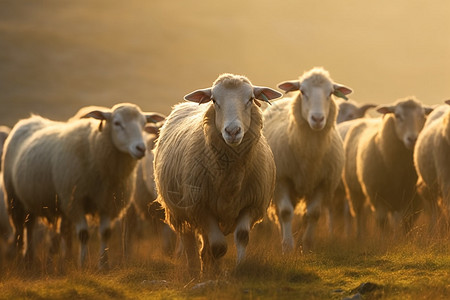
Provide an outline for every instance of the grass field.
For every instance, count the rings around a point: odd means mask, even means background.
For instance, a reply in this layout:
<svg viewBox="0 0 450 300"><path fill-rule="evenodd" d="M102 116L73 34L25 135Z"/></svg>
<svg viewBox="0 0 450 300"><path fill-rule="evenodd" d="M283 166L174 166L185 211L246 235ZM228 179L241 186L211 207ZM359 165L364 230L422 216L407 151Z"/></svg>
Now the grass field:
<svg viewBox="0 0 450 300"><path fill-rule="evenodd" d="M207 1L201 0L126 0L38 0L32 1L0 0L0 124L12 126L20 119L35 113L54 119L65 120L86 104L108 106L124 101L137 103L143 110L169 113L171 107L190 91L209 86L219 73L230 72L248 75L254 84L275 87L280 81L294 79L312 66L325 66L335 80L355 89L352 98L360 102L389 103L400 97L415 95L426 104L437 104L450 97L450 4L444 0L427 2L418 0L382 1L371 2L355 0L344 1L252 0ZM4 261L0 275L0 299L106 299L113 298L146 299L194 298L199 299L339 299L356 294L359 284L376 283L374 290L363 294L363 299L447 299L450 294L450 253L448 236L440 238L427 234L421 224L407 239L373 237L363 242L327 239L323 233L313 254L282 256L278 233L255 231L251 237L247 260L239 270L234 269L235 253L231 242L222 266L222 273L216 278L195 278L188 276L184 260L163 255L157 240L151 239L138 243L132 260L127 264L122 262L120 254L120 238L114 237L111 249L112 270L106 274L97 272L95 266L98 242L94 237L90 247L90 267L82 272L70 263L62 272L52 273L45 269L43 248L37 268L25 271L16 261Z"/></svg>
<svg viewBox="0 0 450 300"><path fill-rule="evenodd" d="M231 239L229 245L229 251L222 262L220 275L203 278L189 276L183 258L172 258L163 254L155 237L150 236L136 243L132 260L125 264L120 257L120 241L115 237L111 246L112 269L105 273L96 271L96 238L92 241L90 249L90 267L84 271L79 270L73 265L66 265L64 272L49 274L42 265L32 271L21 268L15 263L6 263L3 268L3 273L0 282L0 299L107 299L111 298L126 299L182 299L186 298L197 299L342 299L356 294L360 285L366 283L365 287L360 291L364 299L447 299L450 289L450 262L448 238L435 238L425 237L422 227L418 227L408 238L373 238L360 243L338 240L331 240L323 235L315 252L306 255L296 254L284 256L280 255L281 247L277 230L264 231L257 227L251 236L247 260L238 268L234 268L235 252Z"/></svg>

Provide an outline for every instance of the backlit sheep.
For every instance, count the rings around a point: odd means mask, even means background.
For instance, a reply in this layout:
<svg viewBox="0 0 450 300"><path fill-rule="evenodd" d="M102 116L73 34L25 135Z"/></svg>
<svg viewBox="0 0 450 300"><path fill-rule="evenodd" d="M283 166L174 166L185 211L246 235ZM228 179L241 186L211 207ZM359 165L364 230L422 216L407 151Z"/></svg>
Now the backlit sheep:
<svg viewBox="0 0 450 300"><path fill-rule="evenodd" d="M159 134L159 126L151 124L147 124L145 128L146 133L144 136L147 148L147 152L143 159L138 162L136 169L135 182L130 205L124 218L125 224L125 236L124 240L125 246L125 254L128 258L131 245L131 241L132 235L136 234L139 229L146 231L150 230L158 234L162 243L162 248L165 254L170 254L174 251L176 243L176 235L168 225L164 222L165 216L165 212L160 203L155 201L157 197L154 176L154 170L153 166L154 156L153 150L155 141ZM145 228L144 222L150 223L151 228Z"/></svg>
<svg viewBox="0 0 450 300"><path fill-rule="evenodd" d="M328 72L321 68L315 68L302 75L299 80L283 82L277 86L287 92L300 90L293 98L283 99L275 102L264 111L264 133L273 152L277 169L276 184L273 201L281 228L282 236L282 247L284 252L288 252L294 249L294 243L292 231L292 221L295 207L303 197L306 204L305 222L306 228L302 238L304 251L309 251L313 245L314 233L320 214L322 206L329 204L340 180L344 162L343 144L335 128L337 107L332 95L343 97L352 92L349 88L333 82Z"/></svg>
<svg viewBox="0 0 450 300"><path fill-rule="evenodd" d="M19 249L23 246L23 230L27 229L27 244L26 258L33 259L32 231L37 217L44 217L54 224L60 215L65 222L74 224L80 244L80 265L84 266L87 253L87 244L89 236L86 214L98 215L100 220L99 232L101 237L100 256L100 268L108 268L107 243L110 237L110 222L117 217L129 201L131 175L138 160L145 155L146 147L141 133L147 121L160 121L164 118L157 114L143 114L135 104L117 104L110 110L94 110L86 114L84 119L68 122L57 122L35 116L19 121L14 127L6 142L3 160L4 166L4 186L15 230L16 239Z"/></svg>
<svg viewBox="0 0 450 300"><path fill-rule="evenodd" d="M185 100L196 103L183 103L176 105L162 128L155 150L155 178L158 194L158 200L166 209L166 221L177 231L181 233L183 245L188 257L188 264L191 271L197 270L199 262L196 241L196 232L202 240L201 258L203 271L207 267L216 265L217 260L227 252L227 244L225 236L233 231L237 250L237 262L240 263L244 258L250 230L254 224L263 218L273 193L275 173L275 167L272 154L262 133L262 114L257 104L260 100L265 101L282 96L279 92L269 88L253 86L246 77L224 73L214 82L213 87L195 91L185 96Z"/></svg>
<svg viewBox="0 0 450 300"><path fill-rule="evenodd" d="M447 105L443 105L436 108L429 116L423 130L419 136L414 152L414 162L418 177L417 187L428 211L431 215L430 225L430 229L439 223L441 215L441 209L439 205L439 198L442 199L442 206L447 227L448 229L450 212L450 105L450 100L446 100Z"/></svg>
<svg viewBox="0 0 450 300"><path fill-rule="evenodd" d="M418 136L426 120L426 115L432 110L425 107L417 100L413 98L398 100L394 105L378 106L377 111L384 114L384 118L370 119L362 119L354 122L354 126L350 128L344 143L346 155L346 164L344 172L344 180L347 192L352 202L357 217L357 235L360 239L364 231L364 217L363 209L367 198L375 210L377 225L384 230L387 224L389 213L394 214L393 217L401 218L404 230L408 231L417 216L419 202L415 188L417 177L413 163L413 149Z"/></svg>
<svg viewBox="0 0 450 300"><path fill-rule="evenodd" d="M3 153L3 149L4 143L10 131L10 128L5 126L0 126L0 186L0 268L2 264L2 260L3 256L7 250L9 240L12 234L12 230L7 211L6 203L4 199L4 195L2 185L3 187L3 180L1 180L3 174L1 168L1 156Z"/></svg>
<svg viewBox="0 0 450 300"><path fill-rule="evenodd" d="M376 105L372 104L360 104L355 101L351 100L346 101L342 99L338 99L337 104L339 109L336 121L337 123L338 124L347 121L364 117L368 109L376 107Z"/></svg>

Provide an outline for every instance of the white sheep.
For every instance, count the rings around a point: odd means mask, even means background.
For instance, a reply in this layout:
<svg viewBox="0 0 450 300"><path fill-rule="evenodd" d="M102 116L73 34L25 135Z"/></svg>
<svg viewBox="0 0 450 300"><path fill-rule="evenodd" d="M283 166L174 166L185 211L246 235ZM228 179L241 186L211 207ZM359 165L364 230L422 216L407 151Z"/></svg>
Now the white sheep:
<svg viewBox="0 0 450 300"><path fill-rule="evenodd" d="M0 126L0 158L2 157L3 153L3 149L5 141L9 134L11 129L9 127L5 126ZM0 161L0 170L2 169L1 164L1 158Z"/></svg>
<svg viewBox="0 0 450 300"><path fill-rule="evenodd" d="M447 105L443 105L436 108L429 116L423 130L419 136L414 152L414 163L418 176L417 187L419 192L423 199L426 208L431 215L430 225L430 229L439 224L441 215L441 208L439 204L439 197L442 202L443 215L445 223L448 229L450 212L450 105L450 100L446 100Z"/></svg>
<svg viewBox="0 0 450 300"><path fill-rule="evenodd" d="M137 164L133 191L130 204L124 217L125 228L124 243L125 256L128 258L131 245L131 239L132 235L137 233L141 227L145 226L144 222L150 223L151 229L159 234L164 253L171 254L175 250L176 240L176 235L168 225L164 222L165 216L165 212L160 203L155 201L157 197L154 176L154 170L153 166L154 156L153 150L156 139L159 134L159 125L148 124L144 127L146 133L144 137L147 148L147 153Z"/></svg>
<svg viewBox="0 0 450 300"><path fill-rule="evenodd" d="M6 139L10 132L10 128L6 126L0 126L0 268L2 259L2 258L6 251L8 246L8 243L12 234L12 228L9 220L9 216L7 210L7 206L4 198L3 189L3 181L1 178L3 177L3 173L1 169L1 156L3 153L3 149L4 143Z"/></svg>
<svg viewBox="0 0 450 300"><path fill-rule="evenodd" d="M275 173L275 167L271 151L262 133L262 112L257 106L259 100L267 101L282 95L278 92L269 88L253 86L247 77L229 74L223 74L217 78L212 87L195 91L185 96L185 100L197 103L182 103L175 106L162 128L155 149L155 178L158 194L158 200L166 209L166 221L177 231L181 233L182 242L188 258L188 265L191 272L198 269L199 260L196 242L196 232L202 240L201 256L202 260L202 270L210 266L215 266L218 259L227 253L227 245L225 236L234 231L234 237L237 249L237 263L243 261L251 227L263 218L273 193Z"/></svg>
<svg viewBox="0 0 450 300"><path fill-rule="evenodd" d="M3 159L4 169L4 187L15 231L15 236L19 250L23 247L23 230L27 228L27 247L25 256L29 261L33 259L32 231L37 217L45 217L52 225L61 216L67 232L65 238L70 242L70 231L67 224L74 224L80 244L80 265L84 267L87 253L87 243L89 236L86 214L94 214L99 216L101 241L100 252L100 268L108 268L107 243L110 237L110 223L126 206L129 200L131 175L138 160L145 155L146 147L141 133L147 121L159 121L164 118L158 114L144 114L136 105L125 103L116 105L110 110L95 110L85 114L86 119L69 122L57 122L35 116L20 121L15 125L6 141Z"/></svg>
<svg viewBox="0 0 450 300"><path fill-rule="evenodd" d="M365 104L359 105L356 101L350 100L347 101L342 99L337 99L337 104L339 109L336 121L337 124L347 121L364 117L368 109L376 107L376 105L372 104Z"/></svg>
<svg viewBox="0 0 450 300"><path fill-rule="evenodd" d="M417 215L420 202L416 194L415 186L417 178L413 163L413 149L418 136L431 109L424 106L413 97L399 100L392 105L378 106L377 111L384 114L384 118L368 119L361 119L352 121L354 125L349 129L344 144L346 156L346 163L344 171L344 181L348 195L355 211L357 222L357 235L360 239L365 232L365 215L363 211L367 198L375 211L376 221L380 229L386 229L389 214L396 218L400 217L405 231L410 229Z"/></svg>
<svg viewBox="0 0 450 300"><path fill-rule="evenodd" d="M328 205L332 198L340 179L344 163L344 157L342 141L335 128L337 107L332 95L343 97L352 92L349 88L333 82L327 71L321 68L315 68L301 75L299 80L283 82L277 86L287 92L300 90L294 97L277 101L264 112L264 132L273 152L277 169L276 184L273 201L281 228L283 252L293 251L294 241L292 231L292 221L295 207L303 197L306 204L305 222L306 228L302 238L304 252L312 249L315 229L323 205Z"/></svg>
<svg viewBox="0 0 450 300"><path fill-rule="evenodd" d="M329 217L329 231L335 234L343 231L347 237L350 235L352 224L351 226L353 215L352 217L353 210L349 201L346 195L345 187L343 181L341 180L335 192L334 198L331 202L327 209ZM371 108L376 107L374 104L365 104L361 105L352 100L346 101L342 99L337 99L337 103L339 110L336 121L337 125L337 130L342 140L344 140L348 130L353 123L350 121L365 117L366 111Z"/></svg>

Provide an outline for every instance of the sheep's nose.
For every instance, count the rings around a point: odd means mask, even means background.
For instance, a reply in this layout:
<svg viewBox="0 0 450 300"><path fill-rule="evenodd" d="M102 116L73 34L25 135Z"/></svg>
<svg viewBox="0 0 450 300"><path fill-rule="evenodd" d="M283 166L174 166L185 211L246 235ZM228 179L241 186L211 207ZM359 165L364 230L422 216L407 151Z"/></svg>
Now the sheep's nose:
<svg viewBox="0 0 450 300"><path fill-rule="evenodd" d="M320 122L324 121L324 116L322 115L312 115L311 117L313 121L317 123L322 123Z"/></svg>
<svg viewBox="0 0 450 300"><path fill-rule="evenodd" d="M411 145L415 145L416 141L417 141L417 137L415 136L409 136L408 138L407 136L407 140Z"/></svg>
<svg viewBox="0 0 450 300"><path fill-rule="evenodd" d="M144 143L139 143L141 144L137 144L135 147L137 153L142 155L143 156L145 155L146 147Z"/></svg>
<svg viewBox="0 0 450 300"><path fill-rule="evenodd" d="M227 127L228 128L225 128L226 133L233 137L234 137L240 133L241 131L241 127L237 126L238 127L235 127L231 129Z"/></svg>

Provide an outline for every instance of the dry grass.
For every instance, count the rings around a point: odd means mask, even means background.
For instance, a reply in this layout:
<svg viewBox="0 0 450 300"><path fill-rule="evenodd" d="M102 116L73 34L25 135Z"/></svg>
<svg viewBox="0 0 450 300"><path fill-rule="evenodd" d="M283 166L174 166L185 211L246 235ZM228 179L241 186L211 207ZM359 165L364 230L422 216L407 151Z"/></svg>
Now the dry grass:
<svg viewBox="0 0 450 300"><path fill-rule="evenodd" d="M211 275L201 278L192 277L188 274L184 259L169 257L163 254L158 240L155 236L146 234L134 244L132 260L125 264L121 258L120 247L121 243L118 235L114 236L110 248L112 267L109 272L98 272L96 266L98 241L95 234L90 244L89 268L81 272L74 264L65 265L64 272L48 273L43 263L32 270L25 270L16 263L7 263L3 268L0 286L0 299L59 299L63 298L80 299L146 299L150 298L163 299L189 298L196 299L264 299L268 298L285 299L295 298L308 299L338 299L355 294L357 286L368 282L376 284L379 288L364 294L364 299L446 299L450 290L450 262L448 236L431 238L419 227L407 237L372 238L358 243L352 240L331 239L323 232L319 233L320 239L314 253L303 255L299 253L284 256L280 254L281 247L279 233L271 226L263 228L256 228L252 233L246 261L238 269L234 267L235 256L232 238L229 239L229 251L222 261L220 274Z"/></svg>

